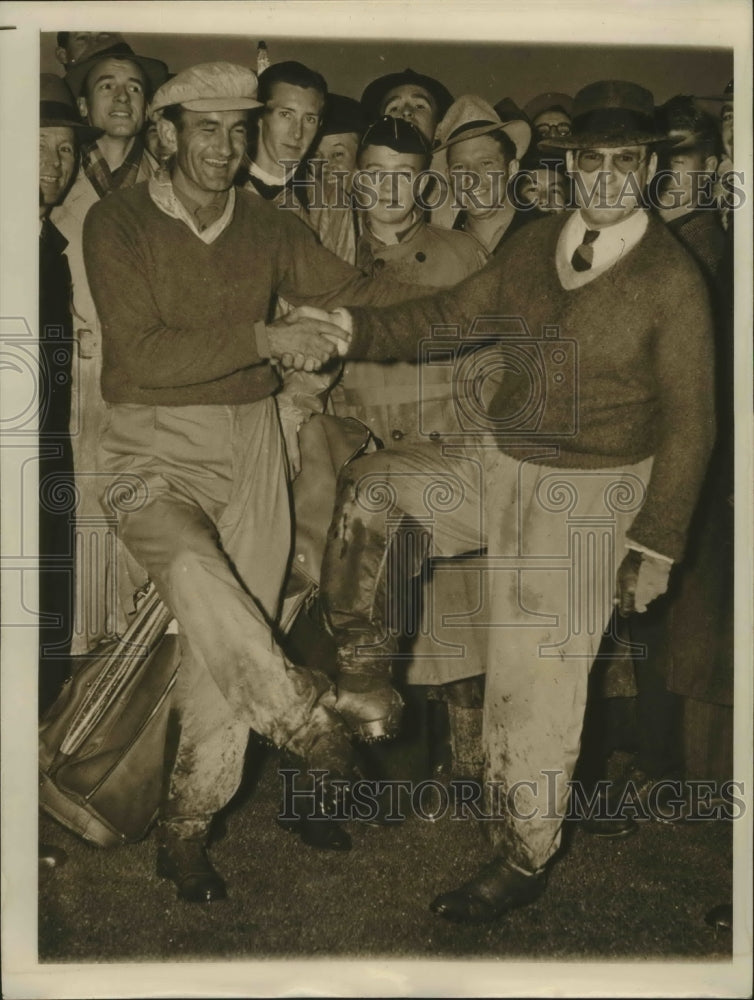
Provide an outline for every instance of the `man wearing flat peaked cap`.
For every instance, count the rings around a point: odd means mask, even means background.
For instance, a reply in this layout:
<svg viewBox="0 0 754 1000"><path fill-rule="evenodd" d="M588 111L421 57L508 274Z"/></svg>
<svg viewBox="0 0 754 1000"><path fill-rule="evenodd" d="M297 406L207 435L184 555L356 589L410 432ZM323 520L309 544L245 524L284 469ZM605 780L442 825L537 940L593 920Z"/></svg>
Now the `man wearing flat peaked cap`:
<svg viewBox="0 0 754 1000"><path fill-rule="evenodd" d="M383 289L325 250L298 219L232 184L246 147L248 110L258 107L256 74L241 66L217 61L184 70L157 90L151 106L163 144L172 150L171 173L102 200L87 216L84 235L86 267L103 330L102 394L108 405L108 421L102 435L100 469L114 476L138 477L141 503L119 513L120 538L151 578L179 624L183 653L175 691L180 734L160 818L158 873L175 881L180 898L198 903L224 898L226 886L205 855L205 845L212 816L230 800L239 783L250 728L328 774L348 775L350 746L325 679L288 663L271 635L289 555L290 519L283 444L273 397L280 383L274 360L312 371L328 359L334 347L322 334L338 332L331 319L311 320L294 311L271 324L276 294L294 305L395 301L414 290Z"/></svg>

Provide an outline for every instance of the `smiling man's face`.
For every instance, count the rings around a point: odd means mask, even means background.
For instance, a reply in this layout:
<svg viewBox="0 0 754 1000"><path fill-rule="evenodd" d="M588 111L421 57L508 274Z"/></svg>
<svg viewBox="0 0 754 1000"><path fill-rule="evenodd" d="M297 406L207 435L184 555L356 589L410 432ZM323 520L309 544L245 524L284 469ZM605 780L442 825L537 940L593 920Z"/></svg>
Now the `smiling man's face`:
<svg viewBox="0 0 754 1000"><path fill-rule="evenodd" d="M39 152L40 196L40 205L48 208L57 204L61 201L69 186L76 168L76 147L73 129L68 127L41 127L40 132Z"/></svg>
<svg viewBox="0 0 754 1000"><path fill-rule="evenodd" d="M158 121L158 130L163 144L175 154L173 182L199 203L206 203L218 193L230 189L246 148L247 134L247 112L242 110L199 112L183 109L178 125L164 120Z"/></svg>
<svg viewBox="0 0 754 1000"><path fill-rule="evenodd" d="M109 58L97 63L88 74L85 90L87 96L79 98L79 108L82 115L86 116L92 125L103 130L110 138L130 138L138 133L144 126L146 98L144 77L140 66L126 59Z"/></svg>

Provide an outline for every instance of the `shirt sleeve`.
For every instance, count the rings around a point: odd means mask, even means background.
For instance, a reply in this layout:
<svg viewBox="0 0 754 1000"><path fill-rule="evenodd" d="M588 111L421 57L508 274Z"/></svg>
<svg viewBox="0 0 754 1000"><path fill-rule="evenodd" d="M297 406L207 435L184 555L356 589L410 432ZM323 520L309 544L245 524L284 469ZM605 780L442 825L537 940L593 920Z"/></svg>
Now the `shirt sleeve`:
<svg viewBox="0 0 754 1000"><path fill-rule="evenodd" d="M229 325L218 323L209 335L205 325L193 326L189 314L184 325L172 326L165 323L155 300L153 281L137 234L138 229L122 201L106 198L90 210L84 223L83 246L87 276L103 332L103 357L124 372L132 383L142 388L171 388L203 383L227 376L243 368L262 363L252 325L248 323Z"/></svg>

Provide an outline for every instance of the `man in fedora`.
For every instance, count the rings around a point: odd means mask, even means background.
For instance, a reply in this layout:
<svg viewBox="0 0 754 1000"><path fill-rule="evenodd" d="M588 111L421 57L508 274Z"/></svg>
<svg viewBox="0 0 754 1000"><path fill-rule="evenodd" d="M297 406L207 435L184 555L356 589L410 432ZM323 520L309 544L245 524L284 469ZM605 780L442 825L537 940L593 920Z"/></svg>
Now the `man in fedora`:
<svg viewBox="0 0 754 1000"><path fill-rule="evenodd" d="M623 616L642 611L666 589L671 566L680 559L714 435L711 317L707 292L697 266L662 223L643 209L642 194L657 166L653 94L632 82L604 81L585 87L575 98L572 133L561 140L575 183L578 211L540 220L520 230L486 268L449 291L382 310L350 310L350 342L338 345L344 356L370 360L415 358L422 342L440 364L456 351L457 376L459 412L466 421L466 437L444 454L421 447L363 457L344 472L323 571L323 594L341 658L358 656L375 689L386 684L385 664L397 647L385 620L385 546L406 516L431 522L433 552L442 555L485 546L490 598L480 623L490 625L484 715L487 793L484 827L494 847L491 861L461 887L436 897L431 909L447 919L464 923L487 922L536 899L544 889L547 865L559 847L581 735L589 670L615 605ZM476 370L463 347L497 347L497 363L483 350ZM422 554L417 552L408 572L418 573ZM443 496L430 503L442 483Z"/></svg>
<svg viewBox="0 0 754 1000"><path fill-rule="evenodd" d="M696 261L709 287L715 323L716 442L694 516L692 538L671 593L630 623L631 640L644 650L635 658L637 755L625 774L613 784L610 794L614 802L619 801L628 780L638 789L638 801L646 803L664 779L726 779L731 776L725 767L711 766L712 761L732 760L733 648L733 569L734 565L733 496L733 339L731 249L712 196L712 183L722 150L717 121L690 96L677 94L657 110L658 127L675 141L660 153L655 206L659 216ZM694 716L714 710L717 723L708 743L694 731ZM683 754L690 732L695 732L696 752ZM666 785L672 799L673 785Z"/></svg>
<svg viewBox="0 0 754 1000"><path fill-rule="evenodd" d="M533 97L523 108L524 115L531 124L533 133L537 141L544 139L556 139L570 134L573 114L573 99L567 94L556 92L546 92Z"/></svg>
<svg viewBox="0 0 754 1000"><path fill-rule="evenodd" d="M454 98L440 81L408 68L403 71L391 73L374 80L365 89L361 97L361 104L368 121L373 121L384 115L405 119L416 125L430 143L434 141L436 127L452 103Z"/></svg>
<svg viewBox="0 0 754 1000"><path fill-rule="evenodd" d="M75 177L78 167L80 142L94 140L101 133L82 122L69 89L60 77L50 74L40 74L39 260L40 432L40 588L40 709L50 706L69 672L68 654L73 626L73 533L70 511L52 502L55 495L67 491L73 496L73 458L69 429L71 405L72 356L71 275L66 253L67 241L50 219L50 211L63 200Z"/></svg>
<svg viewBox="0 0 754 1000"><path fill-rule="evenodd" d="M78 170L80 142L93 140L101 133L82 122L68 87L58 76L40 73L39 210L39 425L39 644L38 695L40 715L53 703L70 672L69 656L73 626L73 565L74 535L70 509L55 501L59 496L75 496L73 458L69 430L73 360L70 269L65 253L67 242L49 217L52 208L63 200ZM52 868L65 862L66 855L58 846L39 844L39 864Z"/></svg>
<svg viewBox="0 0 754 1000"><path fill-rule="evenodd" d="M350 745L325 679L287 662L272 636L290 552L290 513L283 444L274 397L280 382L275 361L311 372L330 358L334 344L322 335L339 333L332 320L310 320L293 311L271 323L278 294L294 305L395 301L414 289L388 290L324 250L301 220L232 184L246 148L248 112L258 107L256 74L242 66L216 61L181 71L157 91L150 107L163 143L172 150L171 171L100 201L88 214L83 231L86 268L104 334L102 389L108 416L101 434L99 470L109 478L123 476L138 486L139 498L118 513L122 541L150 577L178 622L182 653L175 693L179 732L161 815L158 872L176 883L180 898L198 903L225 897L225 885L204 852L212 816L230 800L240 781L250 728L325 773L348 774ZM341 849L351 846L346 832L333 823L324 827L319 846Z"/></svg>
<svg viewBox="0 0 754 1000"><path fill-rule="evenodd" d="M454 202L463 206L456 216L452 228L472 234L489 254L497 253L508 238L525 222L525 215L517 212L508 199L508 183L515 175L531 140L531 130L523 115L510 99L499 103L496 110L480 97L469 95L460 98L450 107L437 130L436 155L444 153Z"/></svg>
<svg viewBox="0 0 754 1000"><path fill-rule="evenodd" d="M64 79L76 99L81 116L97 130L96 137L81 144L81 167L64 201L52 210L52 220L68 242L66 252L70 265L73 288L74 335L78 351L78 364L72 391L72 439L78 491L77 518L86 526L85 552L76 567L76 594L77 616L83 631L74 638L74 652L86 653L94 644L125 621L115 593L118 583L123 587L123 604L134 589L124 572L117 581L118 573L108 555L108 527L99 499L99 488L95 474L97 446L106 414L100 388L102 358L101 329L87 280L83 257L82 238L84 219L93 205L116 190L125 189L147 178L151 172L141 136L145 119L146 105L154 90L164 81L168 69L163 62L136 54L120 35L91 33L85 46L76 50L76 57L69 65Z"/></svg>
<svg viewBox="0 0 754 1000"><path fill-rule="evenodd" d="M354 264L356 260L356 244L358 233L357 212L351 200L352 182L360 140L369 123L359 102L347 96L329 93L326 99L322 123L311 165L314 176L317 193L310 204L309 221L325 247L347 262Z"/></svg>
<svg viewBox="0 0 754 1000"><path fill-rule="evenodd" d="M81 58L85 58L93 42L105 44L114 44L120 37L111 32L75 31L57 31L55 56L58 61L65 70L71 67Z"/></svg>
<svg viewBox="0 0 754 1000"><path fill-rule="evenodd" d="M570 200L567 179L565 175L565 160L562 153L556 156L553 152L540 153L536 144L543 139L570 135L573 110L573 99L568 95L557 92L545 92L531 99L524 107L524 114L531 125L534 142L520 164L520 172L515 182L512 196L518 207L524 209L527 221L532 221L546 213L563 211Z"/></svg>

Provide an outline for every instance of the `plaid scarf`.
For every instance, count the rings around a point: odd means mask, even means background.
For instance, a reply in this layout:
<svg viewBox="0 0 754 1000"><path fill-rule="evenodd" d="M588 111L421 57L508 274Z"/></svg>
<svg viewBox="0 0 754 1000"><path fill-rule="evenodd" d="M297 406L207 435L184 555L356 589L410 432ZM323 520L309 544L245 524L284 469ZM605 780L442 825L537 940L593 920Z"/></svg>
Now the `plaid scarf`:
<svg viewBox="0 0 754 1000"><path fill-rule="evenodd" d="M111 171L107 162L96 142L92 143L84 148L82 152L82 168L100 199L116 190L133 186L136 182L144 152L144 145L140 136L136 136L126 157L123 162L115 171Z"/></svg>

